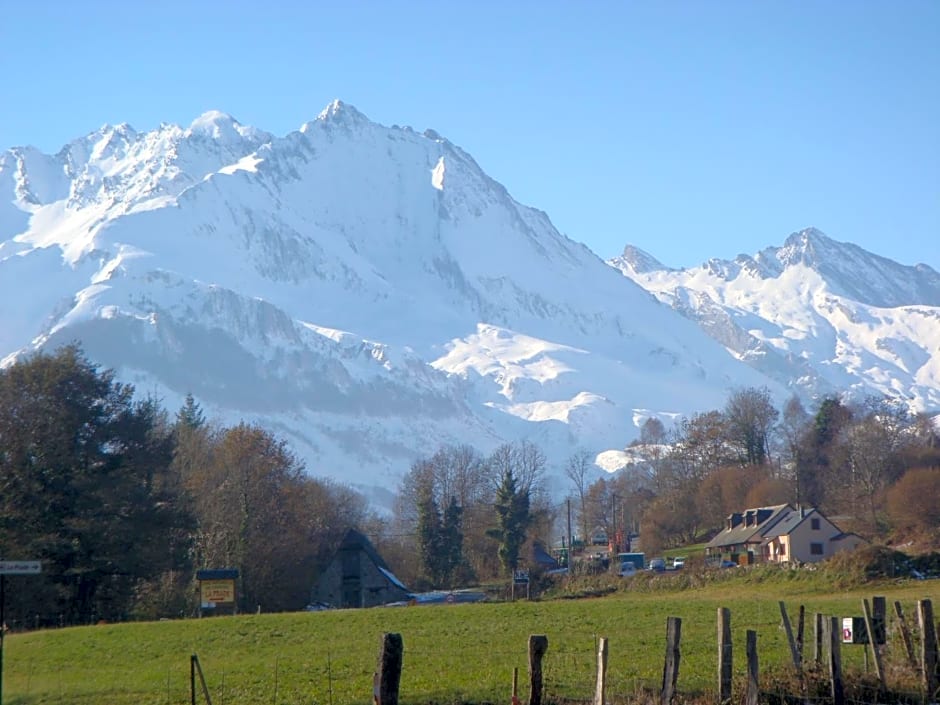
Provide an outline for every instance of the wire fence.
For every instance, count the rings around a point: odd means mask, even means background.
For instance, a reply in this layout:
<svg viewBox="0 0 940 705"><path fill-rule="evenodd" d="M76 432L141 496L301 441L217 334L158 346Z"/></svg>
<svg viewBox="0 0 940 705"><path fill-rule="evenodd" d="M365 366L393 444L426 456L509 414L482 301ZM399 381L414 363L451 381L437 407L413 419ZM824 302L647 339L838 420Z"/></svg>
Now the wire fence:
<svg viewBox="0 0 940 705"><path fill-rule="evenodd" d="M269 703L273 705L348 705L369 702L376 663L374 659L354 662L338 654L326 660L280 656L267 663L248 667L214 658L204 663L205 681L214 705ZM4 672L4 700L11 705L30 705L34 703L102 703L102 692L112 704L133 703L144 705L184 705L192 701L188 654L181 654L145 669L132 669L103 662L90 669L62 663L52 671L44 671L31 662L7 661ZM506 665L486 671L473 670L471 679L459 676L467 658L458 652L444 655L409 649L406 643L400 695L402 703L509 703L513 667L527 673L526 655L506 649L495 650L494 657ZM543 703L591 703L596 685L596 651L589 645L582 647L554 643L544 659ZM813 678L803 690L787 669L775 665L771 673L762 674L759 702L769 705L830 705L833 701L826 679ZM663 674L631 669L613 658L607 672L605 701L611 705L659 702ZM863 705L882 703L921 705L924 693L890 685L887 691L869 683L872 674L851 671L845 675L845 703ZM676 703L718 703L715 687L684 688L681 672ZM735 682L735 702L741 702L745 686L739 677ZM529 685L521 683L520 700L527 702ZM908 673L908 685L917 674ZM197 702L205 702L199 693Z"/></svg>
<svg viewBox="0 0 940 705"><path fill-rule="evenodd" d="M227 659L219 644L208 650L203 662L206 684L214 704L351 705L370 701L377 654L374 643L355 652L321 642L288 649L268 659ZM4 664L3 691L7 705L30 705L42 703L91 703L173 705L191 704L190 651L183 650L151 659L145 668L123 666L125 653L107 654L89 664L89 659L8 658ZM480 657L480 647L457 639L441 644L438 633L431 628L404 633L404 662L400 692L402 704L509 703L513 668L527 674L529 656L523 639L485 643L485 660ZM542 662L544 704L590 703L595 695L600 633L582 629L550 635L550 646ZM663 637L638 635L613 642L606 671L606 702L610 705L658 703L663 684ZM844 648L844 703L877 703L917 704L930 701L918 687L923 673L905 664L903 654L895 642L887 670L887 688L875 682L864 646ZM773 705L794 703L828 705L833 702L826 666L813 664L807 639L804 678L797 678L793 667L780 659L761 659L759 702ZM675 703L717 703L716 641L693 637L681 642L682 658ZM766 609L749 625L761 632L762 645L781 639L780 615ZM743 649L738 645L733 703L744 702ZM521 683L520 699L526 703L529 685ZM93 648L90 634L87 648Z"/></svg>

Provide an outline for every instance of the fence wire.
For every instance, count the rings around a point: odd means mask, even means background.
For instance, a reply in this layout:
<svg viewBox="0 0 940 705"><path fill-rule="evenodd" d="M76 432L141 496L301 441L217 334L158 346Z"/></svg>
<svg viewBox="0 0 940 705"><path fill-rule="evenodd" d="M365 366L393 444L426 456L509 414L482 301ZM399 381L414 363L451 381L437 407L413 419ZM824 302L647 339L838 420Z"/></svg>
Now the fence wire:
<svg viewBox="0 0 940 705"><path fill-rule="evenodd" d="M370 701L375 659L361 659L339 651L326 657L279 655L269 663L247 669L217 657L202 662L213 704L330 705L357 705ZM188 651L162 660L143 673L106 661L96 663L91 672L65 662L44 673L32 662L9 658L4 665L3 686L5 701L11 705L38 705L42 703L99 703L104 691L113 705L187 705L191 699ZM457 644L440 645L433 630L414 630L404 635L404 668L401 681L401 701L404 705L509 703L513 668L519 669L519 699L526 704L528 656L525 642L488 644L487 656L494 665L484 672L465 677L468 653ZM551 638L543 664L543 702L548 705L592 702L596 685L598 634L588 630L567 631L563 638ZM629 657L637 648L652 649L663 655L664 645L659 638L647 645L611 641L606 682L607 705L627 705L657 702L662 683L662 668L641 668ZM845 673L845 702L851 705L921 705L925 696L909 686L920 674L892 662L887 692L870 684L872 673L864 671L863 651L842 652L850 666ZM762 672L759 702L769 705L828 705L833 701L822 669L811 664L807 647L807 675L801 690L791 669L778 663ZM677 703L717 703L716 687L683 688L685 671L716 668L715 646L711 643L683 641ZM764 635L780 631L779 616L768 610L754 626ZM738 674L732 703L743 702L744 687ZM735 672L743 670L743 657L735 661Z"/></svg>

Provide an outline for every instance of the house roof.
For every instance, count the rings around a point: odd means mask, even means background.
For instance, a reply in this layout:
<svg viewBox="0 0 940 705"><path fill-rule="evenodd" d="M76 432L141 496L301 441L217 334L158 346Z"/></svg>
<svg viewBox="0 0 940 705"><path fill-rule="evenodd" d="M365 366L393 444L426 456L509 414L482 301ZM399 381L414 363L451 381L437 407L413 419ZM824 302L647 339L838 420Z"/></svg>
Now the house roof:
<svg viewBox="0 0 940 705"><path fill-rule="evenodd" d="M789 511L794 511L790 504L782 504L768 507L750 508L741 513L741 523L731 529L727 528L720 532L710 541L706 544L706 548L713 548L757 542L761 541L767 531L771 528ZM755 517L763 513L767 515L764 520L756 524L746 525L745 517L752 512Z"/></svg>
<svg viewBox="0 0 940 705"><path fill-rule="evenodd" d="M361 551L365 553L385 577L396 586L406 591L409 590L393 573L366 536L357 530L350 528L347 531L337 550L337 554L342 551Z"/></svg>
<svg viewBox="0 0 940 705"><path fill-rule="evenodd" d="M814 507L807 509L795 509L783 517L767 530L763 535L765 539L771 539L790 534L793 531L804 521L812 515L818 516L822 516Z"/></svg>
<svg viewBox="0 0 940 705"><path fill-rule="evenodd" d="M552 568L558 568L560 563L539 543L535 543L533 547L533 556L536 563L540 565Z"/></svg>
<svg viewBox="0 0 940 705"><path fill-rule="evenodd" d="M386 564L369 540L365 535L353 528L349 528L345 534L338 548L338 551L360 550L365 552L374 563L378 566L387 568Z"/></svg>

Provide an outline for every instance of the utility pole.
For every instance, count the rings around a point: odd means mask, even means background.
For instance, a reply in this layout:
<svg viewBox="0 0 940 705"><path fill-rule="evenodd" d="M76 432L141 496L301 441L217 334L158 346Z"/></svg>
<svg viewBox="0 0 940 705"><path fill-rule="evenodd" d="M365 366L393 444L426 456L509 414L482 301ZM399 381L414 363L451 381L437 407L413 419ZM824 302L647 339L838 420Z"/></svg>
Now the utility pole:
<svg viewBox="0 0 940 705"><path fill-rule="evenodd" d="M617 527L616 506L617 492L611 492L611 519L613 531L610 538L611 554L619 552L619 547L617 544Z"/></svg>
<svg viewBox="0 0 940 705"><path fill-rule="evenodd" d="M566 566L568 566L570 575L570 568L572 560L572 543L571 520L571 499L569 496L566 500L567 510L567 547Z"/></svg>

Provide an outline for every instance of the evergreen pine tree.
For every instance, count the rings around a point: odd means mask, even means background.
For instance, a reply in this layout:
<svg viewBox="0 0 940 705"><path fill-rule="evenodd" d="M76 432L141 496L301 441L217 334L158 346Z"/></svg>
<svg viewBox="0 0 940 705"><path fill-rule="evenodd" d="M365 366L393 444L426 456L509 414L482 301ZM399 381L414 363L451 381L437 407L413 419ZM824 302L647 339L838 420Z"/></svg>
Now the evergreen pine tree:
<svg viewBox="0 0 940 705"><path fill-rule="evenodd" d="M447 584L453 585L455 575L463 561L462 509L458 504L456 497L452 496L449 504L444 513L441 534L441 546L443 562L444 578Z"/></svg>
<svg viewBox="0 0 940 705"><path fill-rule="evenodd" d="M494 501L497 518L497 526L488 531L488 535L499 541L498 556L501 564L508 573L512 574L518 566L520 552L526 538L526 531L530 522L530 500L528 491L517 487L516 479L511 469L506 469Z"/></svg>
<svg viewBox="0 0 940 705"><path fill-rule="evenodd" d="M442 552L442 520L440 510L431 492L424 492L418 503L417 535L419 558L422 572L434 586L439 586L443 577Z"/></svg>

